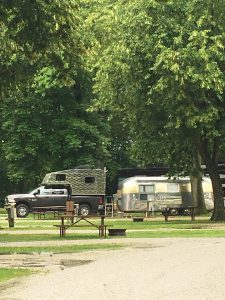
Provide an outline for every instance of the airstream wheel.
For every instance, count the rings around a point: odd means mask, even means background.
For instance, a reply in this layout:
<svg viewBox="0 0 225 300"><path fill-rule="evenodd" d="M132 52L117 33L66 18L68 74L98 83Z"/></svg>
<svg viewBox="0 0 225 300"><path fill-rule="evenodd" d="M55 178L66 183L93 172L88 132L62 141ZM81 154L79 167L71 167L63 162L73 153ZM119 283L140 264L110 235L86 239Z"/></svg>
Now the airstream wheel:
<svg viewBox="0 0 225 300"><path fill-rule="evenodd" d="M179 212L179 210L174 208L175 209L170 209L169 211L169 215L173 216L177 216Z"/></svg>
<svg viewBox="0 0 225 300"><path fill-rule="evenodd" d="M182 211L183 215L188 216L190 216L191 212L191 209L187 208Z"/></svg>

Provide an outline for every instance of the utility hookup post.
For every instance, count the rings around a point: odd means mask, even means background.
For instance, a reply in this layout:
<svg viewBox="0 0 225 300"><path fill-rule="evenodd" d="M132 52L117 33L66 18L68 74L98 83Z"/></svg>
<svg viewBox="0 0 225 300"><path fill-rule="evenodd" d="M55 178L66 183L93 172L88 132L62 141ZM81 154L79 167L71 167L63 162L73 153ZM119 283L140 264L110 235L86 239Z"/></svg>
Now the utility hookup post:
<svg viewBox="0 0 225 300"><path fill-rule="evenodd" d="M16 216L15 208L15 204L10 204L12 205L9 205L5 207L7 211L8 219L7 217L8 221L9 227L14 227L15 225L15 214Z"/></svg>
<svg viewBox="0 0 225 300"><path fill-rule="evenodd" d="M71 199L72 190L70 185L68 185L67 188L67 193L66 210L66 216L71 218L67 219L69 220L71 224L74 223L74 213L75 215L74 207L74 203Z"/></svg>
<svg viewBox="0 0 225 300"><path fill-rule="evenodd" d="M152 200L151 200L147 201L146 218L147 217L154 216L154 204Z"/></svg>

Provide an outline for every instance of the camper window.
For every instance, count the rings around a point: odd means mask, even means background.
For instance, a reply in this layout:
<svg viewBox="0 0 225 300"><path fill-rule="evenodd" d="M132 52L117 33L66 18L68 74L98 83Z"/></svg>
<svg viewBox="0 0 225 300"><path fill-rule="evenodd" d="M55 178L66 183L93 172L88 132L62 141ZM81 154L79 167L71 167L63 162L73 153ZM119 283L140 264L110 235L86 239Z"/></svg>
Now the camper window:
<svg viewBox="0 0 225 300"><path fill-rule="evenodd" d="M95 181L95 177L92 177L88 176L90 177L85 177L85 183L94 183Z"/></svg>
<svg viewBox="0 0 225 300"><path fill-rule="evenodd" d="M56 181L65 181L66 179L66 175L64 174L56 174Z"/></svg>

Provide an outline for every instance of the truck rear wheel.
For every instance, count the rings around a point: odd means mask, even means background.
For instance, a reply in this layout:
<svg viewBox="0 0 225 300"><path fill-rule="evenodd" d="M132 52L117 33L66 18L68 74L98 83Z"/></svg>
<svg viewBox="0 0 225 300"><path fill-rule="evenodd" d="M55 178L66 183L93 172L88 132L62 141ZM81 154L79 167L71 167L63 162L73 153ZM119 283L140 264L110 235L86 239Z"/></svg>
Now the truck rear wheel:
<svg viewBox="0 0 225 300"><path fill-rule="evenodd" d="M79 215L84 216L84 217L90 215L91 211L91 210L90 206L86 204L83 204L79 206Z"/></svg>
<svg viewBox="0 0 225 300"><path fill-rule="evenodd" d="M27 216L29 213L29 207L25 204L20 204L16 207L17 217L23 218L27 217Z"/></svg>

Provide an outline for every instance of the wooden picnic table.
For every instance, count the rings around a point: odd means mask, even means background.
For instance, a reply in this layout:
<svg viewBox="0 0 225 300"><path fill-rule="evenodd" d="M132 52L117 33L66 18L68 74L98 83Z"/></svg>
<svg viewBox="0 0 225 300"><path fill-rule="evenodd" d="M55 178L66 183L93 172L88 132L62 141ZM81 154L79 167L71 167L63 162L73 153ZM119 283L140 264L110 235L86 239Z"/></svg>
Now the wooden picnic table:
<svg viewBox="0 0 225 300"><path fill-rule="evenodd" d="M75 215L74 217L78 219L76 221L71 223L72 224L65 224L65 219L71 218L72 217L62 216L61 217L61 224L57 225L54 225L55 227L59 227L60 231L60 237L65 237L66 235L66 229L67 229L73 226L76 227L95 227L98 229L100 238L106 237L106 231L107 225L105 225L104 220L105 220L105 216L100 216L100 224L95 224L89 220L88 221L88 217L80 216ZM89 224L83 224L85 225L77 224L81 221L84 221Z"/></svg>

